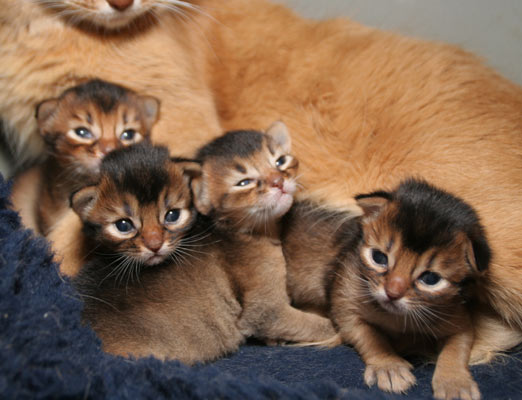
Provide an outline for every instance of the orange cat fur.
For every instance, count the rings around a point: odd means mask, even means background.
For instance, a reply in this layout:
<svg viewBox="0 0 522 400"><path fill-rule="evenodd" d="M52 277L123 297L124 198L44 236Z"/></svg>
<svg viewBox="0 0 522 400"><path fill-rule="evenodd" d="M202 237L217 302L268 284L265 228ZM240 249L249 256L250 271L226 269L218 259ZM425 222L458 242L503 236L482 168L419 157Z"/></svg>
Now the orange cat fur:
<svg viewBox="0 0 522 400"><path fill-rule="evenodd" d="M244 127L260 128L283 116L290 130L297 133L293 140L295 153L300 162L305 196L343 208L354 194L370 191L377 187L390 188L412 173L421 175L436 185L456 194L474 207L481 216L493 249L490 278L482 292L508 322L522 329L522 251L522 208L518 207L522 202L522 90L483 65L474 56L452 46L421 41L365 27L345 19L317 22L302 19L285 9L262 0L245 1L231 0L212 13L219 22L208 35L218 57L212 65L212 84L221 121L225 129Z"/></svg>
<svg viewBox="0 0 522 400"><path fill-rule="evenodd" d="M38 4L14 0L3 0L0 30L0 56L3 62L3 78L0 82L0 115L11 132L9 139L27 159L39 153L38 144L23 146L35 132L31 111L37 99L54 96L80 76L95 74L158 97L165 108L174 111L160 120L157 138L180 150L192 150L219 129L213 99L223 127L228 130L242 128L260 129L283 116L290 130L300 133L294 139L294 150L301 163L306 193L315 199L345 208L354 194L369 191L376 187L391 188L408 174L416 173L469 202L482 217L494 254L490 269L490 280L482 292L509 324L522 328L522 295L520 291L522 211L518 206L522 201L522 89L483 65L477 58L452 46L421 41L365 27L345 19L318 22L302 19L286 9L263 0L197 1L203 13L194 13L186 24L160 14L160 24L141 31L139 23L131 36L123 32L103 37L65 24ZM213 91L213 98L206 93L203 71ZM196 59L205 55L208 63L205 67Z"/></svg>

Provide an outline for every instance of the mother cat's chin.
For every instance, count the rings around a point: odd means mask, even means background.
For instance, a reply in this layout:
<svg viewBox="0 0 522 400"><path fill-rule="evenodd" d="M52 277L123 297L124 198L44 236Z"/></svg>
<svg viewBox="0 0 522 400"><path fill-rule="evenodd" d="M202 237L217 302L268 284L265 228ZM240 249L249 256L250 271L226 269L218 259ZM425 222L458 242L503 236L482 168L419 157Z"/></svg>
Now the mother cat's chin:
<svg viewBox="0 0 522 400"><path fill-rule="evenodd" d="M161 12L168 11L182 15L187 9L194 8L190 2L177 0L40 0L44 6L56 11L59 16L65 18L74 23L84 23L91 24L97 27L109 30L116 30L124 28L137 19L148 15L155 19Z"/></svg>

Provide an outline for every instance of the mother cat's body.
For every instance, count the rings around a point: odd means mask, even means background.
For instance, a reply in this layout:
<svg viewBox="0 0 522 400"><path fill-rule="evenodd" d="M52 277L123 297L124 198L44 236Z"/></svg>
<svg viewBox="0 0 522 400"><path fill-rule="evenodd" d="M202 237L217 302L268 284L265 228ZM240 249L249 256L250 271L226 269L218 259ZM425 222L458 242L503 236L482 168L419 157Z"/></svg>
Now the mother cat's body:
<svg viewBox="0 0 522 400"><path fill-rule="evenodd" d="M222 129L251 128L262 129L275 119L283 118L291 130L299 133L294 139L295 152L302 164L302 180L310 196L343 207L354 194L393 186L406 175L417 174L464 199L477 210L485 226L494 253L487 290L490 299L506 319L522 329L522 294L519 289L522 279L522 148L522 90L483 66L472 56L452 47L417 41L367 28L346 20L311 22L299 18L282 7L260 0L196 1L203 13L195 13L186 21L176 19L160 8L155 11L160 24L144 20L130 27L134 30L110 34L90 33L63 23L56 14L45 9L45 3L26 0L0 0L0 58L3 64L0 79L0 116L9 127L11 143L26 143L20 148L34 156L39 146L31 146L36 128L32 116L34 104L43 98L52 97L81 78L93 76L123 84L161 99L163 111L153 139L169 144L174 153L188 153ZM154 5L160 1L143 1Z"/></svg>

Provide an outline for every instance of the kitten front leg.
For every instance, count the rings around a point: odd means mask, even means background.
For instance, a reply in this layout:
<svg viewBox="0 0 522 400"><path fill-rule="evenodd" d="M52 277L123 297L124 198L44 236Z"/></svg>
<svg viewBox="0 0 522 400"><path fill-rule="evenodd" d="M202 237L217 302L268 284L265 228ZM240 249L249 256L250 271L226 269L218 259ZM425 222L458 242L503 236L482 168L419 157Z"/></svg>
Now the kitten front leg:
<svg viewBox="0 0 522 400"><path fill-rule="evenodd" d="M278 317L269 328L268 332L271 337L278 338L283 340L297 343L312 342L324 342L333 339L337 334L330 319L318 315L313 313L302 311L293 307L289 304L285 304L278 313Z"/></svg>
<svg viewBox="0 0 522 400"><path fill-rule="evenodd" d="M54 261L60 264L60 272L65 275L72 277L77 275L85 261L86 256L85 239L82 230L82 224L80 219L76 213L70 208L59 221L53 226L51 231L48 233L47 238L52 244L52 248L54 252Z"/></svg>
<svg viewBox="0 0 522 400"><path fill-rule="evenodd" d="M19 213L22 223L26 228L31 229L37 234L41 234L38 215L38 205L41 189L42 175L41 166L35 166L15 178L11 196L12 208Z"/></svg>
<svg viewBox="0 0 522 400"><path fill-rule="evenodd" d="M340 325L341 335L344 341L354 346L359 353L366 365L364 376L365 383L369 386L377 385L381 390L389 392L402 393L408 390L417 381L411 371L413 367L411 364L401 357L397 355L389 343L388 339L365 321L354 315L352 317L344 319Z"/></svg>
<svg viewBox="0 0 522 400"><path fill-rule="evenodd" d="M255 304L244 304L243 316L238 323L238 329L247 336L253 335L264 339L267 344L274 345L283 342L306 343L325 342L333 338L337 335L332 323L329 319L315 314L299 310L286 303L272 304L268 304L262 302Z"/></svg>
<svg viewBox="0 0 522 400"><path fill-rule="evenodd" d="M438 358L432 382L433 391L435 399L450 400L454 399L471 400L479 400L481 397L479 389L477 384L472 377L468 367L469 358L473 339L473 331L470 324L470 328L447 338L443 348Z"/></svg>

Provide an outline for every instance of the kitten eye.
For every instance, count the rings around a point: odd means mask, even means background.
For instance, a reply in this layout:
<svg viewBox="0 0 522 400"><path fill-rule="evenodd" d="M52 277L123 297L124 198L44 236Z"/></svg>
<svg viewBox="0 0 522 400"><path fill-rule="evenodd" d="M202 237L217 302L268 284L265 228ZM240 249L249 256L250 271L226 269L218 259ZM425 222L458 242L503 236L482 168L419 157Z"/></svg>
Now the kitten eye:
<svg viewBox="0 0 522 400"><path fill-rule="evenodd" d="M387 266L388 264L388 258L386 254L376 249L372 249L371 254L372 260L377 264L381 266Z"/></svg>
<svg viewBox="0 0 522 400"><path fill-rule="evenodd" d="M244 179L238 182L235 186L243 187L248 185L254 181L254 179L251 179L247 178L249 179Z"/></svg>
<svg viewBox="0 0 522 400"><path fill-rule="evenodd" d="M282 156L278 158L275 163L276 167L280 167L285 164L287 160L286 156Z"/></svg>
<svg viewBox="0 0 522 400"><path fill-rule="evenodd" d="M173 223L179 220L181 212L180 213L180 209L172 209L167 212L165 216L165 222L168 223Z"/></svg>
<svg viewBox="0 0 522 400"><path fill-rule="evenodd" d="M128 219L123 219L116 221L114 224L120 233L128 233L132 232L135 228L133 222Z"/></svg>
<svg viewBox="0 0 522 400"><path fill-rule="evenodd" d="M84 127L79 127L74 129L74 133L79 137L83 139L88 139L93 138L93 135L91 131Z"/></svg>
<svg viewBox="0 0 522 400"><path fill-rule="evenodd" d="M441 278L442 277L438 274L430 271L426 271L418 278L421 282L429 286L431 286L435 285L440 282Z"/></svg>
<svg viewBox="0 0 522 400"><path fill-rule="evenodd" d="M133 129L126 129L120 136L120 140L125 141L130 141L134 140L137 135L137 132Z"/></svg>

